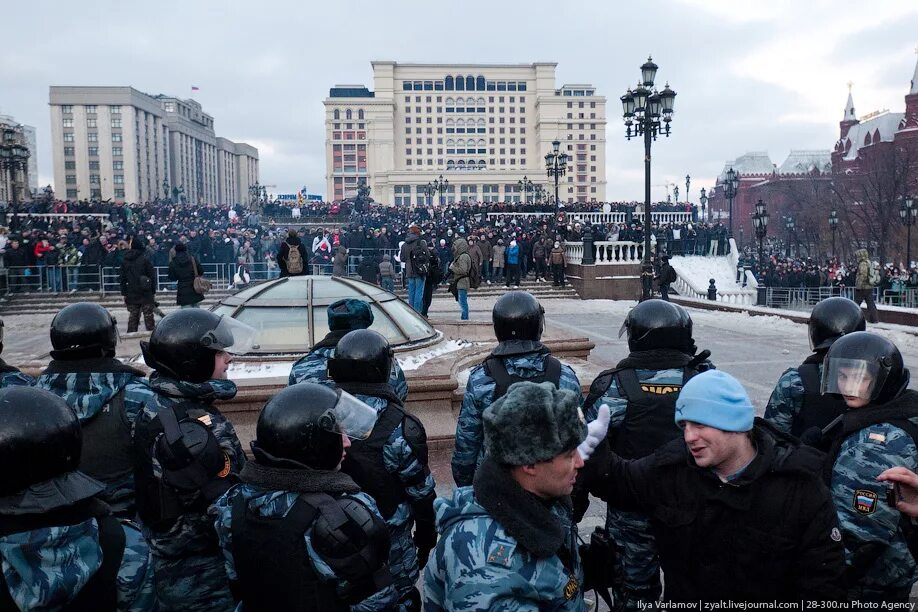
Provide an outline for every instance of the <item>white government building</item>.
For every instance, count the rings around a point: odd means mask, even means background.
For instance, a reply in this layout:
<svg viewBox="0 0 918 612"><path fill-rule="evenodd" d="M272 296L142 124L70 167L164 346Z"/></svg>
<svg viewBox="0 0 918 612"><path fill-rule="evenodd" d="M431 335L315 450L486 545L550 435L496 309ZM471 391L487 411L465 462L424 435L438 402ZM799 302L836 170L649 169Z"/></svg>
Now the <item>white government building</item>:
<svg viewBox="0 0 918 612"><path fill-rule="evenodd" d="M449 182L444 201L522 201L519 181L525 177L554 195L554 179L547 178L544 157L556 139L569 157L566 176L560 179L559 199L563 202L606 200L605 148L606 134L605 97L598 95L591 84L555 85L556 63L506 64L406 64L387 61L373 61L373 91L362 85L335 85L325 100L326 148L326 197L332 201L354 196L361 180L371 188L371 197L384 204L421 205L427 203L426 185L441 176ZM439 193L432 198L435 205L441 197ZM532 202L533 193L525 195Z"/></svg>
<svg viewBox="0 0 918 612"><path fill-rule="evenodd" d="M150 201L165 195L164 187L182 187L187 202L234 204L249 202L249 187L259 181L258 150L251 145L233 142L215 135L213 117L205 113L197 101L162 95L148 95L131 87L51 86L50 91L51 130L54 177L57 195L70 200L96 198L130 202Z"/></svg>

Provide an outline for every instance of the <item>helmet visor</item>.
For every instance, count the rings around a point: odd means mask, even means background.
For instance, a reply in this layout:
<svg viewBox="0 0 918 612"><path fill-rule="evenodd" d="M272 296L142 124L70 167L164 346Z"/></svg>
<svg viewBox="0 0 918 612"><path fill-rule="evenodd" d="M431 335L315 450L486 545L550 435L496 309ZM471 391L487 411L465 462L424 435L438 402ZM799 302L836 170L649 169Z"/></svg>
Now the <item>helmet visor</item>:
<svg viewBox="0 0 918 612"><path fill-rule="evenodd" d="M865 400L874 400L879 394L889 373L889 368L881 366L878 362L859 359L841 358L828 358L824 360L821 390L822 394L837 394L848 397L855 397Z"/></svg>
<svg viewBox="0 0 918 612"><path fill-rule="evenodd" d="M254 328L233 318L223 315L215 329L205 333L201 340L203 346L216 350L238 355L245 354L256 347L255 340L257 332Z"/></svg>
<svg viewBox="0 0 918 612"><path fill-rule="evenodd" d="M347 392L338 389L338 400L333 410L335 425L332 433L342 433L353 439L365 440L369 437L375 425L377 417L376 410Z"/></svg>
<svg viewBox="0 0 918 612"><path fill-rule="evenodd" d="M628 324L628 319L626 318L623 322L619 330L618 334L618 338L621 338L627 333L629 325Z"/></svg>

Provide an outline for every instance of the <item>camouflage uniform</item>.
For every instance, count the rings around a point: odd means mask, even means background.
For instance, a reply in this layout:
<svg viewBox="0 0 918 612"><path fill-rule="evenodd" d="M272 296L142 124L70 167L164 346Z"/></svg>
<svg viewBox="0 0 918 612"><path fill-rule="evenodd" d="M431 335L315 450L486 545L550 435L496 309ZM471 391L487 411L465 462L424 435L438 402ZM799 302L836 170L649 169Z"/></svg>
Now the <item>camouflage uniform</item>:
<svg viewBox="0 0 918 612"><path fill-rule="evenodd" d="M842 440L832 466L830 488L843 533L848 565L857 567L866 562L866 571L849 582L854 585L849 594L853 599L872 600L893 597L907 597L912 585L918 578L918 569L900 527L901 513L886 503L886 485L875 480L878 475L890 467L903 466L913 471L918 470L918 450L911 436L902 429L890 423L875 423L853 432ZM858 410L868 411L886 408L869 406ZM909 421L918 426L918 417L911 417Z"/></svg>
<svg viewBox="0 0 918 612"><path fill-rule="evenodd" d="M215 502L216 519L214 524L223 556L225 571L230 580L238 580L232 552L232 506L236 495L241 495L249 501L249 508L262 517L284 517L299 497L299 492L267 491L248 484L242 484L232 489ZM352 611L359 612L397 609L398 593L393 585L389 585L360 603L351 607ZM312 566L318 577L326 581L335 581L337 590L342 591L347 587L345 582L337 577L334 572L315 550L312 544L312 525L305 532L305 544ZM368 495L357 492L349 495L379 515L375 502Z"/></svg>
<svg viewBox="0 0 918 612"><path fill-rule="evenodd" d="M5 388L11 386L31 386L35 385L35 379L29 375L25 374L18 370L13 369L8 371L3 371L0 374L0 388ZM3 364L2 360L0 360L0 364Z"/></svg>
<svg viewBox="0 0 918 612"><path fill-rule="evenodd" d="M327 362L334 354L335 348L326 346L315 350L304 356L293 365L288 380L288 385L293 385L302 382L312 382L334 387L334 382L329 379L327 371ZM407 401L408 393L408 387L404 372L399 365L396 359L393 359L389 380L390 385L403 404Z"/></svg>
<svg viewBox="0 0 918 612"><path fill-rule="evenodd" d="M622 589L615 601L622 603L622 609L637 609L639 601L645 602L656 601L661 592L659 559L657 549L648 518L644 514L619 510L609 507L607 511L606 527L618 547L620 555L617 559L623 579ZM599 407L606 403L610 410L609 434L624 424L629 402L622 395L613 376L610 386L603 396L588 408L585 417L588 422L597 418ZM666 387L672 385L683 385L684 368L670 368L661 370L639 369L635 370L639 382Z"/></svg>
<svg viewBox="0 0 918 612"><path fill-rule="evenodd" d="M417 582L419 575L419 566L416 548L412 538L412 529L414 522L414 516L410 502L424 500L435 492L435 482L433 476L429 471L422 482L414 486L410 485L424 469L405 437L401 423L392 432L383 449L384 466L387 472L396 474L403 483L409 500L401 503L392 515L386 522L389 529L391 544L389 563L395 586L401 596L410 593ZM357 398L371 406L379 413L387 407L388 401L380 398L357 393Z"/></svg>
<svg viewBox="0 0 918 612"><path fill-rule="evenodd" d="M234 606L213 525L215 510L212 504L205 513L189 512L181 515L167 531L155 531L145 525L144 532L153 554L158 597L164 610L232 610ZM227 400L236 396L236 385L228 380L212 380L199 384L171 379L154 372L149 379L149 385L155 393L155 398L144 406L139 422L150 422L161 409L186 401L209 404L215 400ZM230 463L230 474L239 474L245 462L245 455L232 424L214 408L209 408L210 429ZM161 473L158 464L154 460L153 471L157 478ZM194 493L186 502L190 504L196 501L200 493Z"/></svg>
<svg viewBox="0 0 918 612"><path fill-rule="evenodd" d="M82 424L96 417L103 408L108 405L113 397L123 390L124 405L125 413L132 424L143 409L145 403L155 395L141 375L124 371L99 373L77 372L46 374L40 375L35 385L62 397L76 413ZM106 491L98 496L109 505L115 513L124 516L132 516L135 502L134 479L132 474L116 482L105 482Z"/></svg>
<svg viewBox="0 0 918 612"><path fill-rule="evenodd" d="M3 577L15 604L22 610L43 609L58 609L74 598L99 568L102 562L98 524L94 518L74 525L47 527L0 537L0 554L2 558ZM149 550L138 529L131 524L121 523L125 534L125 549L116 580L117 586L118 609L128 611L148 611L156 608L152 565Z"/></svg>
<svg viewBox="0 0 918 612"><path fill-rule="evenodd" d="M522 548L475 499L472 486L454 489L452 499L438 498L435 503L440 539L425 569L424 582L425 610L432 612L443 610L584 610L582 591L578 588L584 579L577 549L577 530L568 507L560 503L553 503L550 512L557 517L565 534L563 546L573 562L574 576L564 567L557 556L539 558Z"/></svg>
<svg viewBox="0 0 918 612"><path fill-rule="evenodd" d="M781 432L790 434L795 419L803 407L805 393L802 379L799 374L797 368L789 368L780 377L768 401L763 418ZM822 372L822 365L819 365L820 376Z"/></svg>
<svg viewBox="0 0 918 612"><path fill-rule="evenodd" d="M471 369L457 424L454 452L452 458L452 471L454 480L457 486L468 486L472 484L474 474L484 457L482 415L485 409L492 403L495 383L485 372L483 364ZM509 375L525 378L533 378L540 375L544 370L544 351L504 357L503 362ZM573 391L582 399L582 391L579 380L570 365L562 364L559 388Z"/></svg>

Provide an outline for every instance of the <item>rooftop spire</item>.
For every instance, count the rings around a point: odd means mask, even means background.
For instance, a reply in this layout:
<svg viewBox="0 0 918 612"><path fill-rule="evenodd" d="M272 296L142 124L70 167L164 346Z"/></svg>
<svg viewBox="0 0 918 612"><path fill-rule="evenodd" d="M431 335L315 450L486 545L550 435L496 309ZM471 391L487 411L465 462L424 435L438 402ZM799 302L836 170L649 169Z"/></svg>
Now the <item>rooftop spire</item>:
<svg viewBox="0 0 918 612"><path fill-rule="evenodd" d="M844 113L843 121L851 121L856 120L856 116L854 106L853 99L851 91L853 86L853 82L849 81L847 84L849 89L849 92Z"/></svg>
<svg viewBox="0 0 918 612"><path fill-rule="evenodd" d="M916 61L915 69L911 83L910 94L918 94L918 61ZM918 55L918 47L916 47L915 50L916 55Z"/></svg>

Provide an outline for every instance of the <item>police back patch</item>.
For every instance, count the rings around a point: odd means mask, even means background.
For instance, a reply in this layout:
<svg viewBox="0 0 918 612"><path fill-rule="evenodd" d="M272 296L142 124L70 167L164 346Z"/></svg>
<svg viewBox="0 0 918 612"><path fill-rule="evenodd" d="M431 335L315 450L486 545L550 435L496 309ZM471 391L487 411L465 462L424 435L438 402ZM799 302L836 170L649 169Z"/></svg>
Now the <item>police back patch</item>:
<svg viewBox="0 0 918 612"><path fill-rule="evenodd" d="M860 489L854 491L854 509L859 513L867 515L875 512L878 502L878 494L870 490Z"/></svg>

